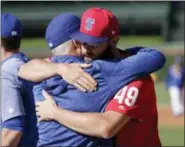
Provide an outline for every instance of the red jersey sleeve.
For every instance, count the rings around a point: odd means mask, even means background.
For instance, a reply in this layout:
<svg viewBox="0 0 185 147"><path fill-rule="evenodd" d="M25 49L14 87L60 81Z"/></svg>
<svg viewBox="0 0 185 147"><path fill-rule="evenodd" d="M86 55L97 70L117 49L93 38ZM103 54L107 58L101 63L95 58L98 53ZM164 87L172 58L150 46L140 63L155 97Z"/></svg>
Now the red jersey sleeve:
<svg viewBox="0 0 185 147"><path fill-rule="evenodd" d="M146 109L149 105L146 100L148 97L148 95L146 95L146 92L148 88L148 84L150 77L148 78L142 78L134 81L123 87L114 97L108 104L106 107L105 111L111 110L114 111L124 114L133 118L135 118L141 120L145 117L147 112L145 112Z"/></svg>

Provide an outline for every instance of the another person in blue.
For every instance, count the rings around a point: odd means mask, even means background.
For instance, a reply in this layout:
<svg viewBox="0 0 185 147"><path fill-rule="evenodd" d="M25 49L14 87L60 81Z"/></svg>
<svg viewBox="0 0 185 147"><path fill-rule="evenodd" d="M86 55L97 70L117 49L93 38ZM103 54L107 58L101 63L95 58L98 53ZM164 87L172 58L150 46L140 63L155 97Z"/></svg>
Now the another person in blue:
<svg viewBox="0 0 185 147"><path fill-rule="evenodd" d="M38 139L38 131L36 126L37 122L35 108L35 104L32 90L34 83L26 81L18 77L18 73L21 66L30 60L22 53L20 53L20 48L23 31L23 27L20 21L13 15L9 13L3 13L1 16L1 45L2 61L1 65L2 69L2 114L1 118L2 124L1 129L2 127L2 146L36 146ZM83 67L87 67L90 65L83 64L78 65L56 64L52 64L56 71L52 71L52 73L61 75L65 77L66 81L70 82L73 86L73 82L79 81L80 87L78 85L77 88L84 90L94 90L96 83L92 77L91 77L80 68L80 65ZM81 83L78 77L70 74L70 70L75 72L77 75L82 74L82 77L87 79L88 82L91 87L87 87L85 82ZM45 76L50 76L49 72L48 75Z"/></svg>
<svg viewBox="0 0 185 147"><path fill-rule="evenodd" d="M46 40L52 51L54 53L59 46L64 45L65 47L59 48L60 52L58 55L51 58L51 61L55 63L71 63L75 62L79 63L83 63L85 62L83 57L87 57L89 61L89 59L98 59L92 62L92 67L88 68L86 71L94 77L98 82L98 87L97 91L84 93L80 91L72 86L67 84L61 77L53 75L53 77L42 82L38 85L34 87L34 93L36 101L40 101L44 100L42 94L42 90L44 89L53 96L58 106L70 110L80 112L103 112L105 107L108 102L120 88L131 81L141 76L147 75L163 67L165 62L165 57L159 52L153 49L146 48L142 47L137 47L126 50L124 54L128 53L134 55L125 59L103 60L97 60L100 59L107 59L111 57L114 58L112 51L111 46L108 47L107 43L99 44L84 44L92 49L94 54L89 54L89 50L79 47L79 44L75 41L71 40L70 35L75 31L73 26L80 24L80 20L76 16L69 14L61 14L53 19L48 26L46 33ZM38 123L39 135L39 139L38 146L113 146L113 139L106 140L94 137L87 136L76 132L62 125L55 121L47 121ZM104 33L106 29L114 27L109 25L112 21L116 21L110 17L106 17L108 19L103 27L98 28ZM28 66L30 69L23 72L28 72L33 69L29 64L23 66ZM118 43L115 40L111 45ZM80 29L77 26L76 31ZM42 67L35 62L36 65ZM28 78L31 79L31 74ZM119 31L112 33L119 33ZM108 16L110 14L104 14ZM117 57L120 58L119 54ZM67 46L64 44L67 43Z"/></svg>
<svg viewBox="0 0 185 147"><path fill-rule="evenodd" d="M169 94L171 99L171 107L173 115L176 116L183 115L184 113L184 83L185 77L183 62L183 58L179 56L177 56L176 58L175 56L174 62L169 68L166 78L166 86L168 89Z"/></svg>
<svg viewBox="0 0 185 147"><path fill-rule="evenodd" d="M36 123L37 122L36 117L35 106L33 97L32 88L33 84L31 82L27 82L22 79L18 78L18 73L19 67L28 61L28 58L24 54L19 52L22 37L23 29L21 22L13 15L9 13L3 13L1 16L1 43L2 61L1 65L2 69L2 117L1 115L2 123L2 146L36 146L38 136L37 132L38 134Z"/></svg>

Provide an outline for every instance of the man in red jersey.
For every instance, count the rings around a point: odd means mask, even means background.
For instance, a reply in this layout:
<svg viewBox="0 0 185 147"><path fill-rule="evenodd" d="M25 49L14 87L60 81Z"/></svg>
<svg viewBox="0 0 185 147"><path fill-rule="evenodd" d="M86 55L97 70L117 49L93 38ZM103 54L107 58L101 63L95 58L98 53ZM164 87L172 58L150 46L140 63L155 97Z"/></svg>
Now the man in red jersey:
<svg viewBox="0 0 185 147"><path fill-rule="evenodd" d="M158 133L158 116L156 102L156 96L155 92L154 83L151 77L152 76L147 76L134 81L130 83L126 86L121 89L108 104L105 111L114 111L120 113L124 115L130 116L130 120L122 127L116 136L116 145L121 146L145 146L149 147L150 146L161 146L161 145Z"/></svg>

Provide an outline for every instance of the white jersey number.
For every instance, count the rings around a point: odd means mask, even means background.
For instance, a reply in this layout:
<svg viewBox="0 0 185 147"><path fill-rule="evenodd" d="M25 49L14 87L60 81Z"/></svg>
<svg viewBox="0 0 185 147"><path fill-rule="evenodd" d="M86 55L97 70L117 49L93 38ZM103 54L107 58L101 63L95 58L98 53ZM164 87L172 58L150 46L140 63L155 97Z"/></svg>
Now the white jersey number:
<svg viewBox="0 0 185 147"><path fill-rule="evenodd" d="M138 88L134 87L129 87L128 89L128 86L126 86L118 92L115 96L114 99L117 99L119 104L122 104L123 102L124 101L126 105L128 105L130 107L134 105L138 96L139 92Z"/></svg>

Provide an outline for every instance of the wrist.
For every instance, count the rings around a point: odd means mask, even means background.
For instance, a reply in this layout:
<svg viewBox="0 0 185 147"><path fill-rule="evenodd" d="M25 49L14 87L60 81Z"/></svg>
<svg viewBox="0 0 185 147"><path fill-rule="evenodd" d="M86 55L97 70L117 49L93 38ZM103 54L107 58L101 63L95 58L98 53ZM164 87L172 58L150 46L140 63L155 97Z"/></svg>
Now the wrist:
<svg viewBox="0 0 185 147"><path fill-rule="evenodd" d="M67 64L63 64L59 63L61 64L56 63L55 66L55 71L56 75L63 75L67 67Z"/></svg>
<svg viewBox="0 0 185 147"><path fill-rule="evenodd" d="M58 113L60 110L60 108L56 106L55 106L53 110L52 120L53 118L53 120L57 120Z"/></svg>

